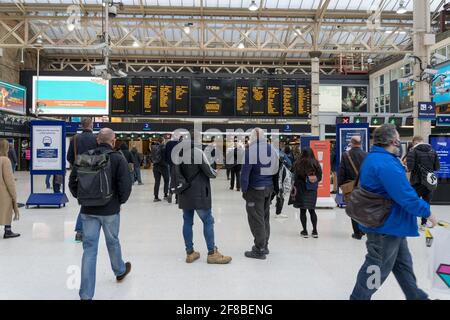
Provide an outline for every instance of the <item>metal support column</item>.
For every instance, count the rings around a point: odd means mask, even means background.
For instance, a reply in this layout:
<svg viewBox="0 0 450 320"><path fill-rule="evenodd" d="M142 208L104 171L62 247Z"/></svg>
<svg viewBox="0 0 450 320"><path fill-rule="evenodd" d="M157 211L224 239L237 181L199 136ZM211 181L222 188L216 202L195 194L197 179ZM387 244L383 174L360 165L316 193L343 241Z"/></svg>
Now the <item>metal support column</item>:
<svg viewBox="0 0 450 320"><path fill-rule="evenodd" d="M430 5L430 1L414 0L413 18L414 20L414 32L413 39L414 55L418 57L422 60L424 69L428 63L430 53L429 46L425 46L425 35L431 33ZM430 101L430 89L429 85L426 81L422 82L417 82L416 80L414 90L414 105L413 109L414 123L414 135L419 135L423 137L425 141L428 141L428 137L431 133L431 121L418 120L418 102L423 101ZM417 62L414 66L414 78L417 79L421 76L420 64Z"/></svg>
<svg viewBox="0 0 450 320"><path fill-rule="evenodd" d="M320 103L319 99L320 79L319 80L320 71L319 56L316 54L310 53L311 57L312 57L311 62L311 134L314 136L320 136L319 115L319 107Z"/></svg>

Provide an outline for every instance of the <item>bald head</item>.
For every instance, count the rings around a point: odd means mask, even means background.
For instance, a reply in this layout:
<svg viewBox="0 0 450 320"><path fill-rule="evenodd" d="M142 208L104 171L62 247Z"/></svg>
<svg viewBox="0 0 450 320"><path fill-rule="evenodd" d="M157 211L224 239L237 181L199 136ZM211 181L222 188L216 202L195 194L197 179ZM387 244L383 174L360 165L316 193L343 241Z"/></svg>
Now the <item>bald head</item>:
<svg viewBox="0 0 450 320"><path fill-rule="evenodd" d="M351 143L352 147L360 147L361 145L361 137L359 136L355 136L351 137Z"/></svg>
<svg viewBox="0 0 450 320"><path fill-rule="evenodd" d="M97 136L97 143L99 144L103 143L111 145L113 148L114 146L115 134L113 130L109 128L104 128L100 130Z"/></svg>

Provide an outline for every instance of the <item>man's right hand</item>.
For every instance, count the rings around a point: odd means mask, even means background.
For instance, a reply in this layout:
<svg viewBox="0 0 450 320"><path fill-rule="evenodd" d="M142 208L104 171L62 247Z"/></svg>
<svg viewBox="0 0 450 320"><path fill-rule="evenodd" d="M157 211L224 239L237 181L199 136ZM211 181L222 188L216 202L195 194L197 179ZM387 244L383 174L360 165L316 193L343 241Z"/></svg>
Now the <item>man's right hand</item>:
<svg viewBox="0 0 450 320"><path fill-rule="evenodd" d="M428 218L428 222L429 221L431 222L433 227L435 227L438 223L438 221L435 215L431 214Z"/></svg>

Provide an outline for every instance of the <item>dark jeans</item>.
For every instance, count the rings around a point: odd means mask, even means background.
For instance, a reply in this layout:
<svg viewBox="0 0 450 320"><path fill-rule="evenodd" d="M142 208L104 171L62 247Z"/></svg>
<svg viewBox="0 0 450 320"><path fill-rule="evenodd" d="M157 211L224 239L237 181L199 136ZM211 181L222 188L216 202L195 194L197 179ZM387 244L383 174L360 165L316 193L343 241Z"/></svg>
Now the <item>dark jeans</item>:
<svg viewBox="0 0 450 320"><path fill-rule="evenodd" d="M202 221L203 225L203 232L204 236L207 246L208 252L212 252L215 248L214 233L214 220L211 209L199 209L197 210L187 210L183 210L183 217L184 221L183 228L183 235L185 243L186 251L191 253L194 249L193 240L193 231L194 215L196 211L198 215Z"/></svg>
<svg viewBox="0 0 450 320"><path fill-rule="evenodd" d="M159 198L159 191L161 179L161 177L163 177L164 183L164 188L163 186L164 192L164 197L168 196L169 184L169 171L168 166L163 166L155 165L153 168L153 172L155 180L154 193L154 195L155 199Z"/></svg>
<svg viewBox="0 0 450 320"><path fill-rule="evenodd" d="M428 295L423 291L417 287L416 278L413 271L413 264L411 255L409 251L406 238L374 233L368 233L366 245L368 251L365 261L358 274L356 283L350 298L352 300L370 300L372 296L379 288L374 288L374 279L377 273L373 268L375 266L379 268L379 285L381 286L392 271L403 292L408 300L423 300L428 299Z"/></svg>
<svg viewBox="0 0 450 320"><path fill-rule="evenodd" d="M433 194L434 193L421 184L417 184L419 185L414 185L413 187L416 191L419 197L420 197L429 204L431 201ZM427 223L427 219L425 218L421 218L421 224L423 225Z"/></svg>
<svg viewBox="0 0 450 320"><path fill-rule="evenodd" d="M227 180L230 180L230 176L231 170L230 168L227 168L226 171Z"/></svg>
<svg viewBox="0 0 450 320"><path fill-rule="evenodd" d="M280 215L282 212L282 211L284 204L284 200L285 202L284 198L280 197L281 196L276 196L276 215Z"/></svg>
<svg viewBox="0 0 450 320"><path fill-rule="evenodd" d="M47 190L48 188L49 190L51 186L50 183L51 175L46 175L45 182Z"/></svg>
<svg viewBox="0 0 450 320"><path fill-rule="evenodd" d="M134 181L135 182L137 181L140 185L142 182L141 174L141 170L140 166L135 166L134 169L134 178L132 182L134 185Z"/></svg>
<svg viewBox="0 0 450 320"><path fill-rule="evenodd" d="M300 209L300 218L303 230L303 231L307 231L307 218L306 213L307 209ZM314 233L317 232L317 215L314 209L308 209L309 213L310 213L311 221L313 227L313 231Z"/></svg>
<svg viewBox="0 0 450 320"><path fill-rule="evenodd" d="M236 166L232 168L231 169L231 181L230 188L234 189L235 183L236 181L236 185L237 189L240 189L240 182L241 166Z"/></svg>
<svg viewBox="0 0 450 320"><path fill-rule="evenodd" d="M268 245L270 234L270 210L271 196L273 191L273 187L268 187L262 190L257 190L250 188L244 194L244 198L246 201L246 208L250 229L254 238L254 243L257 250L264 250Z"/></svg>

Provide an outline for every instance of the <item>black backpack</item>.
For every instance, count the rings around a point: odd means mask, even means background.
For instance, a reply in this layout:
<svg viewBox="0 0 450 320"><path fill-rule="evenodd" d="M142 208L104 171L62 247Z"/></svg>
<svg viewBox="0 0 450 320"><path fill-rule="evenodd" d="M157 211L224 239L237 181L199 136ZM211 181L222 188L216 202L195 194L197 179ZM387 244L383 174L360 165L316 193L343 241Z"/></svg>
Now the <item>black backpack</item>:
<svg viewBox="0 0 450 320"><path fill-rule="evenodd" d="M151 160L153 164L158 164L163 162L163 156L164 146L160 144L159 145L155 145L152 147L151 156Z"/></svg>
<svg viewBox="0 0 450 320"><path fill-rule="evenodd" d="M437 189L438 183L438 179L433 170L431 170L421 164L417 164L417 168L419 175L421 184L426 187L429 191L433 191ZM416 162L417 160L417 153L416 155Z"/></svg>
<svg viewBox="0 0 450 320"><path fill-rule="evenodd" d="M77 169L77 178L78 188L77 195L78 203L83 206L90 206L94 207L106 205L111 199L113 195L112 184L112 176L110 155L115 151L110 150L103 153L95 150L91 150L78 156L75 162L75 165Z"/></svg>

